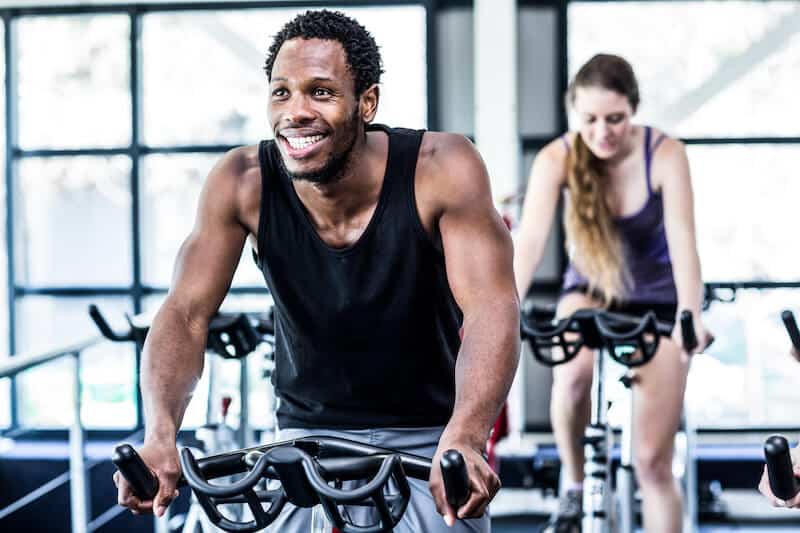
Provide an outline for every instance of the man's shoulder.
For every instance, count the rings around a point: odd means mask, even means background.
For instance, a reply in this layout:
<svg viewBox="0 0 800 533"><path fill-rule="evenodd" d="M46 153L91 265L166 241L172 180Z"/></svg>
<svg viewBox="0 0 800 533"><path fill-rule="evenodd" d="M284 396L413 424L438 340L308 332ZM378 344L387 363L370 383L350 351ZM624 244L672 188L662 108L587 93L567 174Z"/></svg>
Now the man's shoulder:
<svg viewBox="0 0 800 533"><path fill-rule="evenodd" d="M456 159L465 152L470 152L475 153L475 148L471 141L464 135L454 133L435 131L426 131L423 137L420 148L420 157L429 159L433 162L445 162L450 159Z"/></svg>
<svg viewBox="0 0 800 533"><path fill-rule="evenodd" d="M426 132L422 142L418 164L418 182L426 193L445 203L458 203L459 199L474 199L487 193L488 189L488 177L485 166L477 149L467 137L458 134L442 132Z"/></svg>
<svg viewBox="0 0 800 533"><path fill-rule="evenodd" d="M259 154L260 145L248 145L234 148L225 153L219 163L218 168L227 174L234 176L243 176L260 169Z"/></svg>
<svg viewBox="0 0 800 533"><path fill-rule="evenodd" d="M225 153L216 164L210 175L212 179L221 185L238 189L251 187L255 185L260 186L261 180L261 171L259 159L259 145L248 145L234 148Z"/></svg>

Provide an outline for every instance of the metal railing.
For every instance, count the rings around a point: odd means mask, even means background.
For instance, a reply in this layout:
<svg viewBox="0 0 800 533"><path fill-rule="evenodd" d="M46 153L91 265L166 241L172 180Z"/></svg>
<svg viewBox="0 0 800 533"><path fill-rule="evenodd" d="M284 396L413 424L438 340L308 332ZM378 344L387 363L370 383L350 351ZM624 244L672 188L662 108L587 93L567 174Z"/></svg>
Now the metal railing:
<svg viewBox="0 0 800 533"><path fill-rule="evenodd" d="M87 465L85 449L85 431L81 420L82 386L80 376L81 364L81 354L87 349L104 340L98 336L65 347L29 354L20 354L0 362L0 378L11 378L20 373L63 358L73 358L73 372L72 421L69 428L69 471L49 481L0 510L0 520L39 499L59 486L69 481L70 487L70 501L72 533L91 533L119 514L123 508L114 506L103 513L95 520L91 521L89 485L87 479L88 469L102 461L97 461Z"/></svg>

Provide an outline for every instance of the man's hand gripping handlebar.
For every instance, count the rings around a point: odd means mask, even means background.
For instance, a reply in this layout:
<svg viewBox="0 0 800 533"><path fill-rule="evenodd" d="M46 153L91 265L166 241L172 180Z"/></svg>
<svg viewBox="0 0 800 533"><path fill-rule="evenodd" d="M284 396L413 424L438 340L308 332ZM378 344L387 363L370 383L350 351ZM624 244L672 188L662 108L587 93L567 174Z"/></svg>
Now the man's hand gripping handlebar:
<svg viewBox="0 0 800 533"><path fill-rule="evenodd" d="M432 466L429 459L332 437L305 437L298 439L196 459L188 448L181 449L180 458L183 474L177 485L189 485L209 518L218 527L227 531L247 532L262 529L276 519L286 502L305 508L321 504L333 525L344 533L375 533L392 530L402 518L411 496L407 477L423 480L429 479ZM123 444L116 448L112 460L141 502L151 500L158 493L158 481L130 444ZM447 450L440 461L447 500L455 510L469 499L470 491L465 462L457 450ZM378 521L370 525L354 525L340 510L340 505L368 505L374 507ZM246 522L232 520L220 511L220 506L232 503L247 504L254 518ZM224 485L211 483L213 479L240 474L238 481ZM270 490L262 489L264 479L280 480L280 487ZM360 480L364 483L352 489L342 489L342 481Z"/></svg>

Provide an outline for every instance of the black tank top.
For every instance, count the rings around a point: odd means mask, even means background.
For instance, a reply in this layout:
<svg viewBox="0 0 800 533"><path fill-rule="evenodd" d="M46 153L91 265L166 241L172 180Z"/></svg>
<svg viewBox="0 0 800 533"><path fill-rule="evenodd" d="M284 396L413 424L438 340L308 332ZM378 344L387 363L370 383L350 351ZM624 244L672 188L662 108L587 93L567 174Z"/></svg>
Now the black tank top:
<svg viewBox="0 0 800 533"><path fill-rule="evenodd" d="M359 239L350 247L334 249L325 244L317 233L288 176L282 170L274 141L262 141L259 147L262 182L261 212L258 231L258 262L274 299L276 330L275 367L273 382L278 400L278 420L280 427L327 428L401 427L443 425L449 420L455 398L454 365L460 344L459 329L462 319L447 282L443 255L428 236L418 216L414 186L415 170L423 132L372 125L369 130L381 130L389 135L388 161L378 202L370 222Z"/></svg>

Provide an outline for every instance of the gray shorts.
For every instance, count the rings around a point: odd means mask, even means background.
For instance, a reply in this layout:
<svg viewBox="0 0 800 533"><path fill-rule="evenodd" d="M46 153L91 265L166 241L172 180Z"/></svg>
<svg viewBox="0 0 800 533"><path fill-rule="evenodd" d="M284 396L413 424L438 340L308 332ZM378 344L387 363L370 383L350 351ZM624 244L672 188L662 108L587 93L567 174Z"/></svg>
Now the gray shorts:
<svg viewBox="0 0 800 533"><path fill-rule="evenodd" d="M424 428L389 428L358 430L337 430L283 429L278 432L277 440L284 440L313 435L341 437L379 447L390 448L431 458L437 448L443 427L426 427ZM394 529L394 533L487 533L491 531L489 512L477 519L457 520L453 528L449 528L437 511L427 482L409 478L411 493L409 504L400 523ZM311 528L312 509L299 508L287 503L280 515L265 531L272 533L309 533ZM377 522L366 517L359 520L358 511L364 512L364 508L354 508L350 514L356 524Z"/></svg>

